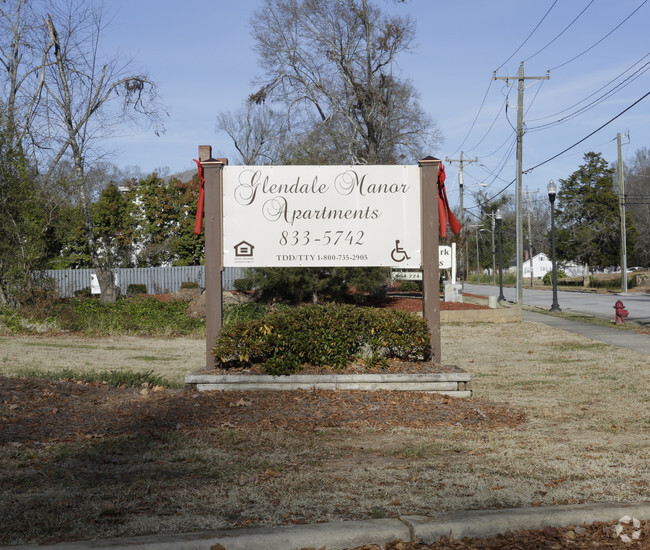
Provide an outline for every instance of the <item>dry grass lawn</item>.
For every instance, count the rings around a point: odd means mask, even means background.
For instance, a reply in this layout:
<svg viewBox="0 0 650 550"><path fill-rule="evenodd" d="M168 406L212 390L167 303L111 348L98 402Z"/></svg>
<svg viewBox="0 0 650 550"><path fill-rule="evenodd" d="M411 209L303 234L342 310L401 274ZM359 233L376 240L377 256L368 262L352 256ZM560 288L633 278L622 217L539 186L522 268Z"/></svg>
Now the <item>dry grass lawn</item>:
<svg viewBox="0 0 650 550"><path fill-rule="evenodd" d="M513 428L478 429L457 425L423 429L405 428L244 428L224 423L219 427L185 426L151 435L105 435L72 443L0 444L0 545L250 526L387 517L409 514L436 515L460 510L604 501L648 501L650 493L650 385L648 357L534 323L442 325L443 361L472 372L475 397L501 403L525 413L527 421ZM186 339L98 339L29 337L0 337L0 375L11 375L24 369L118 369L152 370L178 382L203 363L204 342ZM0 433L6 408L16 405L0 395Z"/></svg>

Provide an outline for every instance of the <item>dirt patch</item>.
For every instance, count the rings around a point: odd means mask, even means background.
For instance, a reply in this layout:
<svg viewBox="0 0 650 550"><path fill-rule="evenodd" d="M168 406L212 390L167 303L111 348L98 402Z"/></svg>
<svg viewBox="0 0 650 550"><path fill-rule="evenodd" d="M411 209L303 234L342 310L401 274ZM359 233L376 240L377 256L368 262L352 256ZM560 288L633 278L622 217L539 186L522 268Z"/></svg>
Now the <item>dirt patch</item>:
<svg viewBox="0 0 650 550"><path fill-rule="evenodd" d="M396 541L383 546L367 545L357 547L353 550L501 550L505 549L538 550L553 549L558 550L567 549L624 548L634 550L648 548L648 538L650 538L650 521L644 521L636 528L622 524L624 530L619 535L616 531L617 522L613 523L597 522L583 526L547 527L540 529L509 532L488 538L464 538L457 540L445 536L434 544L415 543ZM628 538L622 540L621 535ZM637 536L636 541L631 538Z"/></svg>
<svg viewBox="0 0 650 550"><path fill-rule="evenodd" d="M95 384L0 377L0 391L4 426L0 432L0 444L23 445L81 441L94 438L141 435L176 429L191 430L228 427L268 429L273 428L311 429L330 428L374 428L381 429L398 427L425 428L454 425L488 430L519 425L525 418L521 412L486 400L458 400L444 396L419 392L359 391L332 391L194 392L158 388L124 389Z"/></svg>

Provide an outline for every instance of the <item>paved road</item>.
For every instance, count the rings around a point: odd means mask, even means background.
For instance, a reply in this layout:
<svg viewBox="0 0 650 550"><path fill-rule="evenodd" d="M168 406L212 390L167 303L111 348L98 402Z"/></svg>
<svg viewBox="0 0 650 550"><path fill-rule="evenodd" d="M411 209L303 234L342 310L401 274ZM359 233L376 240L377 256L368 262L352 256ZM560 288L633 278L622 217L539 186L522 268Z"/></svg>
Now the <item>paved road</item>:
<svg viewBox="0 0 650 550"><path fill-rule="evenodd" d="M650 294L641 293L615 294L598 294L590 292L558 291L558 301L560 308L564 311L575 313L581 313L612 320L616 319L614 305L618 299L622 301L629 312L629 320L645 326L650 326ZM548 290L535 290L524 287L523 292L523 301L525 305L537 306L544 308L550 308L552 303L552 292ZM466 283L463 288L465 292L483 295L499 296L499 287L490 285L478 285ZM509 301L514 301L516 296L516 288L504 287L504 297Z"/></svg>

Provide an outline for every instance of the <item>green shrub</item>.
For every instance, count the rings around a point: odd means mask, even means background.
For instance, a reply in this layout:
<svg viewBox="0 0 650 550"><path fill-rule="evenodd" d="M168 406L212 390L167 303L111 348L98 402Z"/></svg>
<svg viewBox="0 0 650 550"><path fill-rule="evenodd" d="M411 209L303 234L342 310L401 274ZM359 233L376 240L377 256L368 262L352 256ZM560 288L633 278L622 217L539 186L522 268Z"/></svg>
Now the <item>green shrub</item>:
<svg viewBox="0 0 650 550"><path fill-rule="evenodd" d="M0 332L22 332L23 328L22 322L23 318L17 309L8 307L0 307Z"/></svg>
<svg viewBox="0 0 650 550"><path fill-rule="evenodd" d="M74 295L75 297L84 298L90 298L92 295L90 287L86 287L75 291Z"/></svg>
<svg viewBox="0 0 650 550"><path fill-rule="evenodd" d="M252 279L248 278L242 278L234 280L234 287L236 291L241 292L250 292L253 288L253 283Z"/></svg>
<svg viewBox="0 0 650 550"><path fill-rule="evenodd" d="M199 287L198 283L194 281L183 281L180 286L180 289L198 289Z"/></svg>
<svg viewBox="0 0 650 550"><path fill-rule="evenodd" d="M552 271L548 271L544 276L542 281L544 285L552 285L552 281L553 273ZM564 278L568 277L567 276L565 272L561 270L557 270L557 278L558 280Z"/></svg>
<svg viewBox="0 0 650 550"><path fill-rule="evenodd" d="M416 281L408 280L404 280L406 281L402 281L400 286L400 290L404 292L416 292L420 291L420 284Z"/></svg>
<svg viewBox="0 0 650 550"><path fill-rule="evenodd" d="M140 294L147 294L147 288L146 284L129 284L127 288L127 295L130 296Z"/></svg>
<svg viewBox="0 0 650 550"><path fill-rule="evenodd" d="M262 318L232 323L222 330L212 352L225 368L252 363L263 363L265 372L269 374L288 374L298 371L304 364L342 368L363 355L370 358L371 363L378 363L380 356L414 360L430 358L430 337L426 320L406 312L345 305L327 304L287 308L271 312Z"/></svg>
<svg viewBox="0 0 650 550"><path fill-rule="evenodd" d="M256 302L249 302L241 304L234 304L226 306L223 311L223 325L263 318L267 314L272 310L270 306Z"/></svg>

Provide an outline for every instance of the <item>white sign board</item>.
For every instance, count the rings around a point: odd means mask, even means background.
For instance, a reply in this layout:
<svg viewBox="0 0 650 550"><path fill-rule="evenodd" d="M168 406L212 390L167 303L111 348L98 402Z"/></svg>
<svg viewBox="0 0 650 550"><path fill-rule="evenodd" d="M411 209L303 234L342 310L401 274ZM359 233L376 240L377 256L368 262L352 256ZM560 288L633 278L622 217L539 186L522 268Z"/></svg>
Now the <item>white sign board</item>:
<svg viewBox="0 0 650 550"><path fill-rule="evenodd" d="M420 172L417 166L375 166L225 166L223 170L223 265L227 267L350 266L388 266L410 268L421 268L420 199Z"/></svg>
<svg viewBox="0 0 650 550"><path fill-rule="evenodd" d="M447 246L441 245L439 248L439 269L448 269L452 268L452 261L453 255L451 246Z"/></svg>
<svg viewBox="0 0 650 550"><path fill-rule="evenodd" d="M91 280L91 286L90 284L91 294L99 294L102 292L101 291L98 279L96 274L92 273L90 276ZM114 277L115 285L119 285L119 281L117 273L115 273Z"/></svg>
<svg viewBox="0 0 650 550"><path fill-rule="evenodd" d="M421 269L416 271L392 271L392 278L396 280L411 280L422 281L422 273Z"/></svg>
<svg viewBox="0 0 650 550"><path fill-rule="evenodd" d="M100 286L98 281L97 276L94 272L90 275L91 279L91 294L99 294L101 293Z"/></svg>

